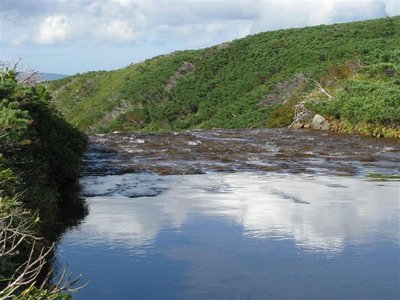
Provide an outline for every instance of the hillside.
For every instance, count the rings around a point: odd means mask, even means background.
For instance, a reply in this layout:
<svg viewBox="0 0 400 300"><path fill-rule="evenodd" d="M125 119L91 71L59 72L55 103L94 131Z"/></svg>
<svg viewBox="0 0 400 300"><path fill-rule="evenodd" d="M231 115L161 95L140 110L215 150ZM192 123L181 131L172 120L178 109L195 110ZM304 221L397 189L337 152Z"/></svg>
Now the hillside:
<svg viewBox="0 0 400 300"><path fill-rule="evenodd" d="M68 75L53 73L40 73L40 79L43 81L50 81L62 79L68 76Z"/></svg>
<svg viewBox="0 0 400 300"><path fill-rule="evenodd" d="M181 51L157 57L114 71L88 72L48 83L56 105L65 115L66 119L86 132L108 132L117 130L132 131L151 131L222 127L228 128L275 127L289 126L292 122L295 110L317 112L329 119L333 129L341 131L356 131L381 136L395 136L399 134L400 114L400 17L368 21L276 31L257 34L205 49L193 51Z"/></svg>

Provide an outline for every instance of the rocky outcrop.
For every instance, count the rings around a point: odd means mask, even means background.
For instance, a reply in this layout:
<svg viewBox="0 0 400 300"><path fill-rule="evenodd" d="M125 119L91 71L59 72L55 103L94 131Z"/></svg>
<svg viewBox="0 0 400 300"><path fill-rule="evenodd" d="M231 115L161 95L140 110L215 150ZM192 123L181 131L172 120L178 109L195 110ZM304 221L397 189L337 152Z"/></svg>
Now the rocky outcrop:
<svg viewBox="0 0 400 300"><path fill-rule="evenodd" d="M195 66L193 63L189 62L184 62L176 71L174 75L169 78L166 82L164 88L164 90L168 92L169 91L176 85L179 79L187 75L195 70Z"/></svg>
<svg viewBox="0 0 400 300"><path fill-rule="evenodd" d="M291 126L293 128L297 129L306 128L310 128L320 130L329 130L330 128L330 124L325 118L318 114L315 114L310 111L304 111L300 117L296 119Z"/></svg>
<svg viewBox="0 0 400 300"><path fill-rule="evenodd" d="M289 80L278 82L274 88L269 94L262 98L259 102L262 106L266 106L279 103L284 103L287 101L307 83L309 79L302 73L297 73L292 76Z"/></svg>
<svg viewBox="0 0 400 300"><path fill-rule="evenodd" d="M216 46L218 51L219 50L225 49L229 47L229 42L225 42L223 43L222 43Z"/></svg>
<svg viewBox="0 0 400 300"><path fill-rule="evenodd" d="M295 116L293 122L289 127L297 129L304 128L310 128L320 130L329 130L330 128L330 123L322 116L313 112L305 107L305 102L301 102L295 106Z"/></svg>
<svg viewBox="0 0 400 300"><path fill-rule="evenodd" d="M110 111L104 114L104 115L101 120L101 124L110 124L113 120L118 118L118 117L132 109L132 105L129 101L125 100L121 100L119 104ZM107 100L111 101L109 102L114 102L118 101L118 97L119 96L115 95Z"/></svg>
<svg viewBox="0 0 400 300"><path fill-rule="evenodd" d="M327 130L330 128L330 124L329 123L325 118L318 114L316 114L313 118L311 124L311 128L322 130Z"/></svg>

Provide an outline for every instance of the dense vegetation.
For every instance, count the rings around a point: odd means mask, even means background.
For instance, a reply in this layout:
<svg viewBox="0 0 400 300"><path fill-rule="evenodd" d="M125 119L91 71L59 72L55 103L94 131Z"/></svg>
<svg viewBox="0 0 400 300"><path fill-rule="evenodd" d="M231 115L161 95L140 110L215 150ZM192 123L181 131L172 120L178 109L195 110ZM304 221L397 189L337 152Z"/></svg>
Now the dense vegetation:
<svg viewBox="0 0 400 300"><path fill-rule="evenodd" d="M43 86L39 85L26 86L17 82L15 71L3 69L0 73L0 299L25 290L21 299L46 299L60 296L57 291L36 288L33 284L40 272L37 268L43 262L42 268L46 260L43 250L49 247L52 238L50 234L59 224L60 208L63 204L60 196L62 186L75 181L78 175L81 156L85 148L86 138L78 131L62 119L52 106L49 94ZM31 265L32 273L26 271L27 262L34 263L37 259L41 262ZM14 286L7 288L5 287L14 281L18 282ZM21 280L16 279L25 272ZM23 268L17 269L23 263Z"/></svg>
<svg viewBox="0 0 400 300"><path fill-rule="evenodd" d="M160 56L114 71L89 72L54 82L49 85L58 107L71 123L88 132L107 132L117 130L150 131L221 127L228 128L251 127L276 127L289 125L293 119L293 106L309 98L315 101L317 96L321 96L322 104L307 106L327 117L354 125L362 123L373 126L389 126L396 131L400 122L399 75L400 17L390 18L353 23L285 30L262 33L209 48L195 51L182 51ZM324 95L317 92L315 81L323 84L332 94L334 101L328 103Z"/></svg>
<svg viewBox="0 0 400 300"><path fill-rule="evenodd" d="M336 78L324 84L332 97L331 99L325 95L318 94L309 96L310 100L308 107L314 111L331 118L332 122L343 120L335 123L340 127L335 129L351 132L354 131L377 136L395 136L400 137L400 55L400 49L383 53L377 51L368 56L368 64L360 65L355 71L346 66L341 70L335 70Z"/></svg>

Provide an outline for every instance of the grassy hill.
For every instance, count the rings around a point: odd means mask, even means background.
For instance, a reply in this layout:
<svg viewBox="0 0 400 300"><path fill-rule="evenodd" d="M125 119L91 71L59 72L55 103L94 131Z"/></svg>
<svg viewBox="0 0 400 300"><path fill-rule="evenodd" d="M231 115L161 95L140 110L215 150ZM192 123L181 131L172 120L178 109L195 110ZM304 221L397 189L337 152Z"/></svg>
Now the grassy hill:
<svg viewBox="0 0 400 300"><path fill-rule="evenodd" d="M68 76L68 75L53 73L40 73L40 79L43 81L48 81L59 80L64 78Z"/></svg>
<svg viewBox="0 0 400 300"><path fill-rule="evenodd" d="M343 131L358 131L378 135L395 135L399 134L400 114L400 17L359 22L275 31L257 34L205 49L193 51L181 51L157 57L114 71L89 72L49 83L56 105L65 115L66 119L86 132L108 132L117 130L132 131L151 131L222 127L227 128L278 127L290 125L293 120L295 108L299 106L304 110L320 113L331 121L335 129Z"/></svg>

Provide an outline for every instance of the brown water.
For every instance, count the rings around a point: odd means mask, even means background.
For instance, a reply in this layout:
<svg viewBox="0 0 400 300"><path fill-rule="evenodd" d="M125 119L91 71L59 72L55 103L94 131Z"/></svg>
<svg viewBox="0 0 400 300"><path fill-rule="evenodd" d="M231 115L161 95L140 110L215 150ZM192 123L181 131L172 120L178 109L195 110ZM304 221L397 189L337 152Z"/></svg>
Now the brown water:
<svg viewBox="0 0 400 300"><path fill-rule="evenodd" d="M400 182L398 178L400 161L400 142L396 140L384 140L312 131L264 130L222 130L151 134L114 134L93 136L86 156L81 182L89 213L81 223L64 234L58 243L56 256L60 266L67 261L72 272L84 274L90 285L76 295L76 299L400 299ZM392 175L384 179L370 178L368 174Z"/></svg>

